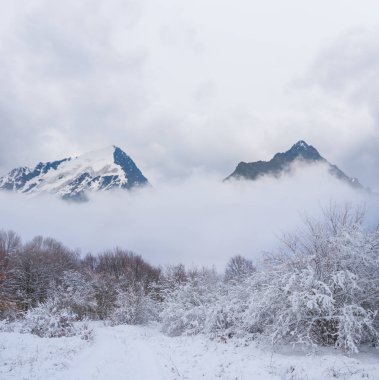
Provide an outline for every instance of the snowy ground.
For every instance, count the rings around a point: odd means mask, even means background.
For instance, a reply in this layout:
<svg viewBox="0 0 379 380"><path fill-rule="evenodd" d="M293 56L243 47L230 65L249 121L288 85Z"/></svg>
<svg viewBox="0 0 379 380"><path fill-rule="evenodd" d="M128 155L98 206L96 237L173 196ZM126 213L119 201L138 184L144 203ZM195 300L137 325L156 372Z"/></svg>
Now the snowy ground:
<svg viewBox="0 0 379 380"><path fill-rule="evenodd" d="M337 351L330 349L310 355L299 353L284 354L274 353L255 346L253 342L247 346L240 341L229 340L225 343L222 339L211 340L202 336L172 338L162 335L157 327L123 326L111 327L94 322L94 339L90 342L82 340L78 337L64 338L41 338L28 334L21 334L13 332L0 332L0 380L13 379L70 380L103 379L109 380L134 379L164 380L177 379L265 379L302 380L342 379L379 379L379 349L349 357Z"/></svg>

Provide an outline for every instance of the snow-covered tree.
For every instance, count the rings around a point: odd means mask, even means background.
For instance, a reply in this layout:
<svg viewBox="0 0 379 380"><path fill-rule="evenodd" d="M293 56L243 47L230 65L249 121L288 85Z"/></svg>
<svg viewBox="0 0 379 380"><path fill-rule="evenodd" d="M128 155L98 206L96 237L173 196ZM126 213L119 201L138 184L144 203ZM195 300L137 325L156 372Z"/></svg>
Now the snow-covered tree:
<svg viewBox="0 0 379 380"><path fill-rule="evenodd" d="M191 272L187 273L187 281L179 285L174 289L170 289L164 293L164 297L163 310L161 314L162 322L162 330L169 335L192 335L204 332L208 313L211 308L215 307L219 288L221 282L214 271L204 269L200 271L195 270Z"/></svg>
<svg viewBox="0 0 379 380"><path fill-rule="evenodd" d="M96 304L95 291L93 285L88 276L74 270L64 271L62 278L60 279L60 283L54 293L55 298L59 300L59 303L62 307L72 311L76 315L78 319L81 319L90 317L94 318L96 314L97 302Z"/></svg>
<svg viewBox="0 0 379 380"><path fill-rule="evenodd" d="M378 294L379 284L379 231L369 231L364 228L362 213L345 209L330 209L321 221L308 221L304 232L284 240L285 248L280 255L274 255L268 261L268 270L248 280L247 285L251 290L251 300L250 305L244 316L244 325L248 331L265 335L274 342L280 342L334 345L349 351L357 351L360 343L377 341L378 333L375 323L379 302Z"/></svg>
<svg viewBox="0 0 379 380"><path fill-rule="evenodd" d="M96 314L97 318L101 319L105 319L109 318L113 311L116 306L117 294L117 288L118 284L116 280L112 277L107 275L95 273L91 273L91 284L94 290L94 295L96 302Z"/></svg>
<svg viewBox="0 0 379 380"><path fill-rule="evenodd" d="M5 317L12 311L15 309L15 305L12 301L12 288L10 287L9 274L9 265L10 255L15 254L21 247L21 240L19 236L13 231L8 231L0 230L0 318Z"/></svg>
<svg viewBox="0 0 379 380"><path fill-rule="evenodd" d="M134 284L118 291L117 299L115 307L110 317L111 321L114 325L123 324L144 324L150 321L158 319L158 303L152 298L150 294L146 294L144 289L143 284Z"/></svg>
<svg viewBox="0 0 379 380"><path fill-rule="evenodd" d="M228 263L225 270L225 276L224 274L225 281L240 281L242 280L256 271L252 261L241 256L238 255L231 258Z"/></svg>
<svg viewBox="0 0 379 380"><path fill-rule="evenodd" d="M76 268L77 264L77 254L64 247L61 243L49 238L36 237L31 241L9 256L9 263L7 281L7 286L12 292L14 300L17 302L21 310L25 311L36 306L47 299L54 288L53 284L57 282L61 278L64 271Z"/></svg>

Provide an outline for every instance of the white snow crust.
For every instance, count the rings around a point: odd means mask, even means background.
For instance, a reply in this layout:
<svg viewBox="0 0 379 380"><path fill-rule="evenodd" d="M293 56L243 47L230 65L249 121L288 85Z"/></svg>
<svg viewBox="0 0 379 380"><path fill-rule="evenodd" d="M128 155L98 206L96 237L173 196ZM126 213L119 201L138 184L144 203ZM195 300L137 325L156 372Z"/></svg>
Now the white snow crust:
<svg viewBox="0 0 379 380"><path fill-rule="evenodd" d="M266 348L258 346L254 343L220 337L212 340L205 336L181 337L168 337L159 332L158 326L105 326L99 322L91 322L90 326L94 328L94 340L90 342L82 340L78 337L62 338L41 338L28 334L22 334L15 332L0 332L0 379L5 380L15 379L64 380L89 380L102 379L120 380L131 379L135 380L206 379L312 380L344 379L349 380L368 379L372 380L379 379L379 351L373 348L356 355L347 356L330 348L311 354L295 352L289 347L278 353L272 352Z"/></svg>

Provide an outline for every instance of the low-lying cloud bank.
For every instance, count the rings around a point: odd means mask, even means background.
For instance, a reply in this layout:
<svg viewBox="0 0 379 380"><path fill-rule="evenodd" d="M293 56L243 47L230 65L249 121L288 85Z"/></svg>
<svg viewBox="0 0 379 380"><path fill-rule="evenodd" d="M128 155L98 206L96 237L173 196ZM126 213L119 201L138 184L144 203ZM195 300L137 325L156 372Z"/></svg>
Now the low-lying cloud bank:
<svg viewBox="0 0 379 380"><path fill-rule="evenodd" d="M327 207L332 203L366 204L369 223L377 223L375 212L379 203L375 197L357 193L347 185L329 175L323 165L297 169L297 171L278 179L266 177L254 182L240 181L222 183L219 178L211 178L204 176L195 176L180 182L163 183L151 188L130 193L122 191L92 194L89 202L83 204L67 203L50 196L42 196L31 198L22 195L0 192L0 228L13 229L25 239L29 239L36 235L52 236L72 248L78 248L83 254L89 251L94 253L117 246L135 251L153 264L164 265L182 262L188 265L214 265L221 270L231 256L239 254L256 260L261 257L263 251L274 249L278 243L277 237L284 232L294 231L305 216L317 216L323 207Z"/></svg>

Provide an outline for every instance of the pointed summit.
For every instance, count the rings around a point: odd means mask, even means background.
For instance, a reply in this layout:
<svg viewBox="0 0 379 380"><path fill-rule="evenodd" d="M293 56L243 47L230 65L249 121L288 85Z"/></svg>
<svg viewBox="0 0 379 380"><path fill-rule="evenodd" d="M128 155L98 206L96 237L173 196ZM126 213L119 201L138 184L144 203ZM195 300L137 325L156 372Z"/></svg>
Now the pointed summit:
<svg viewBox="0 0 379 380"><path fill-rule="evenodd" d="M291 149L303 150L307 150L309 146L304 140L299 140L298 142L293 145Z"/></svg>
<svg viewBox="0 0 379 380"><path fill-rule="evenodd" d="M323 159L317 150L313 146L309 145L304 141L300 140L292 146L289 150L284 153L279 153L275 155L273 159L281 159L285 158L288 161L292 161L299 158L307 160L316 161L323 160Z"/></svg>
<svg viewBox="0 0 379 380"><path fill-rule="evenodd" d="M8 175L0 178L0 189L12 190L17 192L29 194L40 193L54 193L66 199L84 200L86 192L110 190L115 188L130 189L148 184L148 180L143 175L134 162L125 152L118 147L114 146L110 146L106 148L88 153L80 156L47 163L39 163L34 169L24 168L13 169Z"/></svg>
<svg viewBox="0 0 379 380"><path fill-rule="evenodd" d="M114 151L113 156L115 164L120 166L125 174L125 177L128 179L126 183L121 186L121 187L129 189L135 186L139 186L143 185L148 184L148 180L144 177L142 173L138 168L132 159L122 150L118 147L114 146Z"/></svg>
<svg viewBox="0 0 379 380"><path fill-rule="evenodd" d="M311 154L314 157L321 157L319 154L319 153L313 146L309 145L303 140L299 140L298 142L294 144L288 152L297 152L298 154L309 155Z"/></svg>
<svg viewBox="0 0 379 380"><path fill-rule="evenodd" d="M336 166L331 164L324 158L318 152L313 146L307 144L304 140L301 140L296 143L287 151L283 153L278 153L269 161L261 161L246 163L244 162L240 162L234 172L224 180L235 179L240 179L255 180L262 176L269 175L277 177L288 170L293 162L300 160L306 163L313 163L317 162L324 163L328 166L330 174L342 180L352 186L359 189L364 189L358 180L350 178Z"/></svg>

